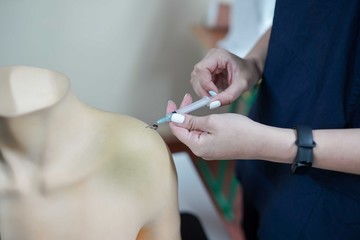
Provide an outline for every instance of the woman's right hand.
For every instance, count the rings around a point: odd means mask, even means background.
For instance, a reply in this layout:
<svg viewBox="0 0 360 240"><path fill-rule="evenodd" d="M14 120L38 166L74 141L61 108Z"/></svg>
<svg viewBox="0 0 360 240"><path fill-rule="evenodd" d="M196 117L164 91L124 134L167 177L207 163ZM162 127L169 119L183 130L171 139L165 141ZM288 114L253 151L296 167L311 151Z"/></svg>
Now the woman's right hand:
<svg viewBox="0 0 360 240"><path fill-rule="evenodd" d="M191 79L190 81L195 92L199 97L206 96L210 90L214 91L218 94L214 97L213 101L219 100L222 105L228 105L234 101L244 92L248 90L257 83L262 74L256 64L256 62L250 59L243 59L235 55L224 49L211 49L203 59L194 66L194 69L191 74Z"/></svg>

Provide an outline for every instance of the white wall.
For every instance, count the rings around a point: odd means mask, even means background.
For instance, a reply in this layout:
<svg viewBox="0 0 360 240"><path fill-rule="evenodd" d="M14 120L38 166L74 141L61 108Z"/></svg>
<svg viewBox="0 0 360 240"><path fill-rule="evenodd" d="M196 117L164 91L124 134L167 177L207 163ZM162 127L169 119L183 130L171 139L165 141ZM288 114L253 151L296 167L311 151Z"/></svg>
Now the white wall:
<svg viewBox="0 0 360 240"><path fill-rule="evenodd" d="M193 93L189 83L189 76L194 64L203 57L204 52L201 46L191 33L190 28L191 24L198 23L205 19L209 0L151 0L145 1L111 0L0 0L0 66L9 65L28 65L47 68L62 72L71 79L73 91L85 102L96 107L106 110L130 115L150 123L164 114L168 98L180 102L183 96L187 92ZM166 126L159 129L162 135L168 135Z"/></svg>

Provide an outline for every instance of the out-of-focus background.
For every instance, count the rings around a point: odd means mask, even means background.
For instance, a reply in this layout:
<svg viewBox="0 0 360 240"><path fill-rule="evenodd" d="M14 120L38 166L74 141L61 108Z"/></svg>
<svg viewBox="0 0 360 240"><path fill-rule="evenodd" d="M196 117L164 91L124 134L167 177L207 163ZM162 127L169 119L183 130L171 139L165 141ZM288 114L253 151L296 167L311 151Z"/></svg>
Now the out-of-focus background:
<svg viewBox="0 0 360 240"><path fill-rule="evenodd" d="M179 103L184 94L192 91L189 82L190 73L194 65L204 54L203 50L190 31L190 24L204 22L208 9L209 0L199 0L195 1L187 0L154 0L144 1L108 0L0 0L0 65L28 65L46 68L62 72L71 79L73 91L86 103L105 110L131 115L149 123L162 116L165 112L166 103L170 98ZM167 136L166 128L161 128L162 133Z"/></svg>
<svg viewBox="0 0 360 240"><path fill-rule="evenodd" d="M62 72L71 79L73 91L86 103L105 110L131 115L144 121L150 123L164 114L167 101L171 99L179 103L186 92L193 93L189 80L194 64L204 56L207 50L196 38L190 28L195 24L216 25L217 6L221 3L232 4L231 0L218 1L210 0L155 0L143 1L109 0L0 0L0 66L9 65L28 65L46 68ZM168 128L162 126L158 131L165 137L169 137ZM241 14L248 26L251 19ZM250 1L234 0L245 3L252 2L258 4L259 0Z"/></svg>
<svg viewBox="0 0 360 240"><path fill-rule="evenodd" d="M223 47L240 56L244 56L258 38L271 24L275 0L152 0L144 1L110 0L0 0L0 66L17 65L26 65L51 69L67 75L72 82L72 89L81 100L90 105L108 111L133 116L149 124L164 115L167 102L170 98L179 104L186 92L191 93L197 101L189 81L191 72L195 64L204 57L207 51L213 47ZM238 231L240 218L233 210L239 207L239 185L235 182L232 169L233 165L220 161L220 165L210 165L199 160L192 166L193 154L176 154L184 150L182 145L171 146L179 173L180 196L180 207L187 211L194 210L203 222L211 222L205 228L212 232L207 232L208 239L231 239L227 235L242 236ZM167 126L163 125L157 130L169 144L174 140ZM229 193L231 201L224 205L223 190L235 185L234 191ZM228 185L223 179L218 181L212 174L214 170L224 176L230 175L231 181ZM213 212L218 212L226 225L220 226L214 218ZM211 112L226 112L230 110L224 107ZM209 110L205 109L194 114L210 114ZM204 203L210 199L213 204L207 209ZM215 185L219 182L223 183L227 186ZM227 237L221 236L223 231ZM199 182L186 182L190 180Z"/></svg>

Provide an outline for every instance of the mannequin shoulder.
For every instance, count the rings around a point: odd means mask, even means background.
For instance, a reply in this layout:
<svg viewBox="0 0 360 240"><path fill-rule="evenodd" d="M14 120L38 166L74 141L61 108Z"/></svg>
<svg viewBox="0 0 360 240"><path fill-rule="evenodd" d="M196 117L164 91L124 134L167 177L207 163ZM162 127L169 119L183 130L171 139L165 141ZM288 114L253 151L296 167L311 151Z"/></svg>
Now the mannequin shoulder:
<svg viewBox="0 0 360 240"><path fill-rule="evenodd" d="M162 138L155 130L146 127L147 124L135 118L124 115L116 115L102 127L105 129L104 144L104 152L107 157L107 161L111 166L112 171L116 171L120 176L125 177L131 174L135 179L138 175L142 175L142 178L149 178L149 183L157 180L159 175L164 174L171 178L171 175L175 175L172 156L171 155L166 144Z"/></svg>
<svg viewBox="0 0 360 240"><path fill-rule="evenodd" d="M126 204L128 208L134 207L142 215L138 217L142 222L147 224L143 226L144 234L149 233L155 236L173 235L178 233L179 225L179 218L177 196L177 176L175 167L172 156L161 136L154 129L146 128L147 124L137 119L127 116L120 115L105 124L106 133L104 153L107 157L102 167L101 174L101 182L106 182L107 188L111 187L112 193L118 196L122 199L129 199ZM160 237L157 239L175 239L171 237Z"/></svg>
<svg viewBox="0 0 360 240"><path fill-rule="evenodd" d="M117 118L118 120L111 128L113 134L114 140L116 144L121 147L122 152L127 152L127 150L133 153L137 152L137 154L141 155L147 153L148 155L151 151L152 154L163 154L168 155L168 150L166 145L164 141L160 135L154 130L150 128L147 128L147 124L135 118L129 116L123 115L119 115Z"/></svg>

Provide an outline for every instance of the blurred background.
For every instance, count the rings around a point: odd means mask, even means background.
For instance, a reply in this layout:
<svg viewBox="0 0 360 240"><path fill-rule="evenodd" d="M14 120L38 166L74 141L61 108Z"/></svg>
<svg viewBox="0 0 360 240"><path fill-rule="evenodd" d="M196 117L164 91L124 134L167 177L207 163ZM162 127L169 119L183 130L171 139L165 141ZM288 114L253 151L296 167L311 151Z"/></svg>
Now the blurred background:
<svg viewBox="0 0 360 240"><path fill-rule="evenodd" d="M73 90L82 101L104 110L131 115L150 124L164 114L167 102L170 98L179 104L185 93L193 93L189 80L194 64L204 56L209 47L198 41L191 30L192 25L200 24L213 28L228 28L229 8L223 11L219 20L219 5L229 6L238 1L239 8L237 32L231 31L227 38L221 43L222 47L229 48L236 52L238 47L234 40L240 31L251 33L250 46L256 35L253 26L263 26L263 14L256 13L257 9L274 0L216 0L157 0L139 1L117 0L0 0L0 66L13 65L27 65L46 68L61 72L70 78ZM170 137L167 127L162 127L158 130L164 138ZM247 26L251 32L240 26ZM249 44L242 41L244 46Z"/></svg>
<svg viewBox="0 0 360 240"><path fill-rule="evenodd" d="M188 27L193 23L203 22L207 14L209 0L199 0L195 1L187 0L159 0L139 1L117 0L0 0L0 65L27 65L46 68L61 72L70 78L73 90L82 101L104 110L130 115L150 123L163 115L168 100L172 99L179 103L186 92L191 92L189 77L194 64L205 54ZM166 128L159 128L163 135L167 136Z"/></svg>
<svg viewBox="0 0 360 240"><path fill-rule="evenodd" d="M17 65L25 65L46 68L60 72L68 76L71 81L73 91L83 102L103 110L132 116L150 124L164 115L167 102L170 98L179 104L185 93L191 93L197 101L189 81L191 72L195 64L202 59L211 47L222 47L240 56L245 56L260 35L271 25L275 0L151 0L145 1L109 0L0 0L0 66ZM228 204L224 206L223 189L231 185L211 174L211 170L218 172L219 166L214 160L211 167L207 162L195 161L203 165L191 165L194 156L189 153L185 155L174 155L179 173L180 195L180 206L187 210L196 209L200 216L199 206L203 207L206 200L212 199L215 204L203 210L204 214L200 220L214 222L207 227L211 233L208 239L229 239L215 235L225 231L240 240L239 225L241 215L239 186L236 182ZM213 219L208 216L216 208L224 220L226 231L222 225L218 231ZM167 142L172 142L173 138L167 126L163 125L157 130ZM223 177L230 175L232 184L235 182L231 165L220 165ZM183 146L170 146L173 153L183 151ZM204 200L200 196L200 189L207 189L210 195L203 194ZM228 112L229 108L220 108L215 112ZM196 184L188 179L197 179L199 188L194 188ZM216 195L221 197L222 205L217 204ZM209 114L209 110L205 109L196 114ZM215 185L219 182L224 182L226 187ZM217 189L216 194L210 189Z"/></svg>

